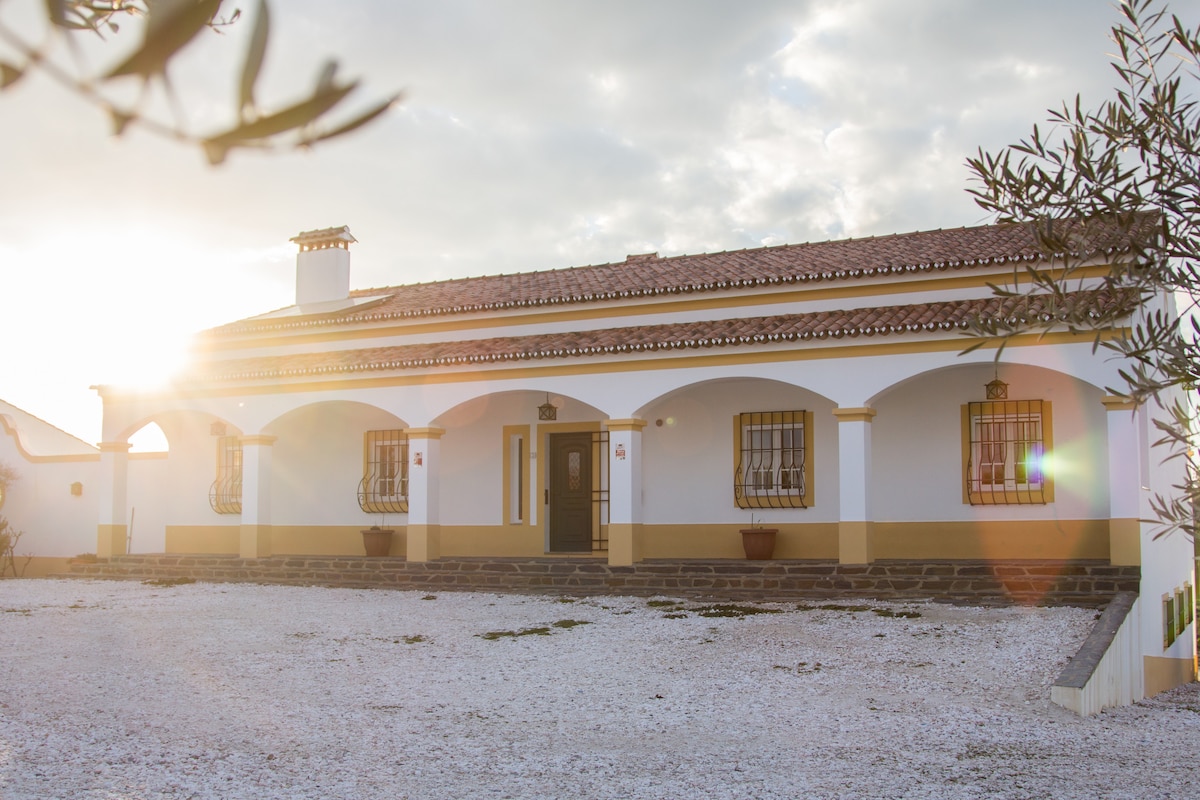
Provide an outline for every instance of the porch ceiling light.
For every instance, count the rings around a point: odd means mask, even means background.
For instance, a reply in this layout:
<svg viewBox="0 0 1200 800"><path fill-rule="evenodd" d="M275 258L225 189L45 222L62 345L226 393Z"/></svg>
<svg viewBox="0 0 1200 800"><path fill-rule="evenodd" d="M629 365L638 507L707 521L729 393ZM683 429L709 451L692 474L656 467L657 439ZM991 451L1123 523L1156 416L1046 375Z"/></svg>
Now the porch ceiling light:
<svg viewBox="0 0 1200 800"><path fill-rule="evenodd" d="M1000 380L998 376L993 380L985 385L987 400L1006 400L1008 397L1008 384Z"/></svg>
<svg viewBox="0 0 1200 800"><path fill-rule="evenodd" d="M539 420L556 420L557 416L557 409L555 405L551 403L547 392L545 403L538 406Z"/></svg>

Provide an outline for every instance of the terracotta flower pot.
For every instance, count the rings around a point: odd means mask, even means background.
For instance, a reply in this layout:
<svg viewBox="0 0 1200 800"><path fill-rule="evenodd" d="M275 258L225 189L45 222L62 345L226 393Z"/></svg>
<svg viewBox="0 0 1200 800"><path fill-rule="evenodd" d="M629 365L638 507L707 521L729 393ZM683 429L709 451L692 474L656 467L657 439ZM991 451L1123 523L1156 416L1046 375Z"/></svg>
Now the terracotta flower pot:
<svg viewBox="0 0 1200 800"><path fill-rule="evenodd" d="M778 529L772 528L750 528L741 530L742 542L746 558L750 560L767 560L772 558Z"/></svg>
<svg viewBox="0 0 1200 800"><path fill-rule="evenodd" d="M362 530L363 542L367 557L381 557L388 556L390 552L393 530L376 527Z"/></svg>

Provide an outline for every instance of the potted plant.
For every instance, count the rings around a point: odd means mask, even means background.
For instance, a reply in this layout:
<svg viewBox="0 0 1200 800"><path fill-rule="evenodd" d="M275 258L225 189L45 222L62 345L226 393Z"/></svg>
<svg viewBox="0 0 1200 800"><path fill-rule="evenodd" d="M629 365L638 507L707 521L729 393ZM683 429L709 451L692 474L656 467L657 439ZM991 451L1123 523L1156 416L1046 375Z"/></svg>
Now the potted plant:
<svg viewBox="0 0 1200 800"><path fill-rule="evenodd" d="M752 513L750 527L740 530L745 557L749 560L768 560L772 558L778 529L763 527L761 523L756 523Z"/></svg>
<svg viewBox="0 0 1200 800"><path fill-rule="evenodd" d="M362 530L364 549L368 557L384 557L390 555L391 543L394 530L384 528L380 525L374 525L370 528ZM381 523L385 523L385 517L381 514Z"/></svg>

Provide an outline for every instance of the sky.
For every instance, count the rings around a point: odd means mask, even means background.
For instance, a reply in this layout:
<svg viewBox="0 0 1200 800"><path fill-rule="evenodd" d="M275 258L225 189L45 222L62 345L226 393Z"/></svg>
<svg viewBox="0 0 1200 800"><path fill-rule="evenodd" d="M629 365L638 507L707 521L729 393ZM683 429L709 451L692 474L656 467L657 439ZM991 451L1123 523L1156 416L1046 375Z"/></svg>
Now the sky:
<svg viewBox="0 0 1200 800"><path fill-rule="evenodd" d="M93 444L100 439L101 404L93 384L135 385L160 378L182 363L192 333L293 303L296 233L346 224L353 233L351 286L361 288L612 262L652 250L665 256L990 223L968 194L967 157L1017 142L1066 99L1095 108L1112 93L1109 32L1119 12L1105 0L749 0L737 3L708 0L437 0L274 0L271 37L257 98L270 111L304 96L328 57L362 84L346 103L349 113L403 90L405 100L368 127L310 150L268 154L238 151L214 169L198 150L135 128L115 138L104 114L46 77L31 73L0 96L0 397ZM208 132L232 124L237 77L256 5L245 1L243 19L220 34L205 32L171 65L172 83L189 127ZM94 73L115 65L139 45L136 22L105 42L83 41L77 57L59 45L56 60ZM0 0L0 25L42 42L41 0ZM160 87L151 86L147 111L171 119ZM132 99L138 84L128 80L105 91ZM0 61L18 62L1 40Z"/></svg>

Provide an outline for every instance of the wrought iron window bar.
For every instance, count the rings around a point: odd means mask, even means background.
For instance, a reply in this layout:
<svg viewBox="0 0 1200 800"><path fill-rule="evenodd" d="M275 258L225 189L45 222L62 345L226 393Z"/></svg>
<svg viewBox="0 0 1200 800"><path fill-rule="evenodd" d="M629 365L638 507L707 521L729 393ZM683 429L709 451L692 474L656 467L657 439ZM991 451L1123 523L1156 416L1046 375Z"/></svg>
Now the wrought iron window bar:
<svg viewBox="0 0 1200 800"><path fill-rule="evenodd" d="M408 509L408 485L409 481L408 462L408 438L402 429L368 431L364 438L364 475L358 486L358 500L361 510L370 513L406 513Z"/></svg>
<svg viewBox="0 0 1200 800"><path fill-rule="evenodd" d="M243 453L239 439L235 436L221 436L217 443L217 475L210 487L209 496L210 505L217 514L241 514L242 508Z"/></svg>
<svg viewBox="0 0 1200 800"><path fill-rule="evenodd" d="M967 493L970 505L1004 505L1045 504L1047 480L1044 467L1045 450L1044 431L1044 403L1040 400L1005 400L968 403L969 454L967 468Z"/></svg>
<svg viewBox="0 0 1200 800"><path fill-rule="evenodd" d="M740 413L738 425L740 446L735 467L734 484L735 504L741 508L805 508L807 495L805 410L792 411L758 412Z"/></svg>

